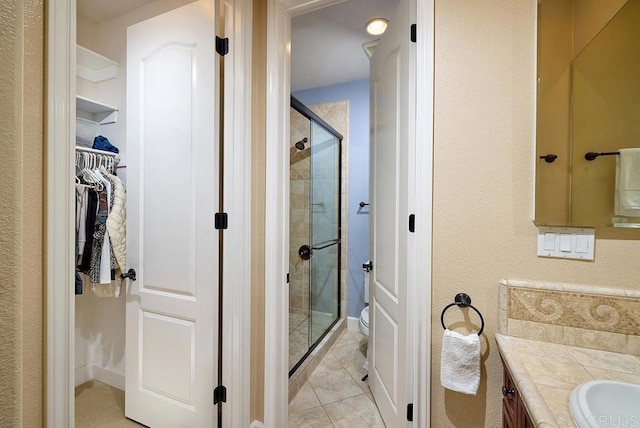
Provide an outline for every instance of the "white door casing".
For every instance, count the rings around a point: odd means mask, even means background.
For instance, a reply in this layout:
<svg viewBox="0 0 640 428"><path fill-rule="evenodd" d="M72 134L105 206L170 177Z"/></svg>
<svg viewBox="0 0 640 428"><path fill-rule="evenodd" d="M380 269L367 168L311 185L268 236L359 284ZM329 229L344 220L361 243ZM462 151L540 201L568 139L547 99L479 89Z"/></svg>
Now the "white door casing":
<svg viewBox="0 0 640 428"><path fill-rule="evenodd" d="M286 275L288 264L288 249L286 245L288 234L288 159L289 71L290 21L293 16L331 5L341 0L269 0L267 18L267 98L275 107L267 109L266 167L271 173L266 176L266 189L267 197L265 246L274 250L266 253L265 286L265 329L265 427L287 426L287 353L288 327L286 314L288 306L288 288L283 286L282 276ZM413 386L414 396L414 416L417 426L429 427L430 399L431 269L431 224L433 132L434 28L434 0L410 0L412 10L416 10L418 48L415 74L416 94L416 109L421 120L415 123L416 138L421 142L416 147L414 162L421 166L416 171L418 185L415 191L416 233L416 251L412 258L418 261L411 275L419 280L408 283L407 292L411 302L409 309L414 310L410 328L412 340L408 342L411 361L416 363L416 381Z"/></svg>
<svg viewBox="0 0 640 428"><path fill-rule="evenodd" d="M218 232L214 227L214 214L217 210L219 190L217 57L214 46L216 13L213 0L200 0L129 27L127 44L128 231L128 265L138 271L137 281L130 283L126 298L126 416L146 425L156 427L214 427L213 387L217 380L218 246Z"/></svg>
<svg viewBox="0 0 640 428"><path fill-rule="evenodd" d="M408 299L409 283L412 279L414 238L408 229L408 219L414 208L415 166L413 159L415 148L415 45L410 40L411 11L409 0L401 0L386 32L376 48L371 61L371 249L373 264L370 313L371 319L369 360L369 383L374 397L386 425L392 427L404 426L407 422L406 408L413 394L413 350L408 347L412 321Z"/></svg>
<svg viewBox="0 0 640 428"><path fill-rule="evenodd" d="M71 283L74 275L73 256L74 193L73 180L73 146L65 143L73 140L75 103L76 0L49 0L46 7L47 31L47 127L46 134L48 183L47 190L47 303L46 357L47 377L45 427L74 427L74 299L73 290L66 285ZM230 226L226 232L225 253L229 256L225 260L225 310L236 315L225 322L224 347L225 357L225 384L228 388L228 401L225 405L224 426L232 426L236 423L247 427L249 418L249 350L250 282L246 266L231 262L240 258L250 264L246 249L250 240L250 192L246 190L250 184L250 133L251 29L252 23L251 0L229 0L225 3L225 31L235 41L225 63L228 87L225 99L225 121L230 126L224 136L234 143L224 151L230 167L224 182L230 196L225 198L225 209L230 213Z"/></svg>

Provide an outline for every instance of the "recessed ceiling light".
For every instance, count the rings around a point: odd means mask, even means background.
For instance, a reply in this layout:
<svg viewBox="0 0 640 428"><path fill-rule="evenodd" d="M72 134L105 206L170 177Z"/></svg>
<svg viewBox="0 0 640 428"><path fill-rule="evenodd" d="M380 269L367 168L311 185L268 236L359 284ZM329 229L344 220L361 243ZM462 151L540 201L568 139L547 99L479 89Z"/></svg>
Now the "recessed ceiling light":
<svg viewBox="0 0 640 428"><path fill-rule="evenodd" d="M374 18L367 23L366 27L366 31L371 35L377 36L383 34L386 29L388 24L388 20L381 18Z"/></svg>

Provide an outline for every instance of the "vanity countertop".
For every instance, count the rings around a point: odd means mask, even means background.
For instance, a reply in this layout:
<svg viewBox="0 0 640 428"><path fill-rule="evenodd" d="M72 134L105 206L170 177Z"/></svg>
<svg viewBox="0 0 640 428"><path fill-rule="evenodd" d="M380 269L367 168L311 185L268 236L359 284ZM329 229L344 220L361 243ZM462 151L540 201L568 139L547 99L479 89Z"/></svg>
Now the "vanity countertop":
<svg viewBox="0 0 640 428"><path fill-rule="evenodd" d="M616 380L631 383L640 384L640 357L624 354L565 345L496 334L498 348L504 362L508 368L535 426L540 428L563 427L575 427L570 414L569 405L569 396L572 389L582 383L596 379Z"/></svg>

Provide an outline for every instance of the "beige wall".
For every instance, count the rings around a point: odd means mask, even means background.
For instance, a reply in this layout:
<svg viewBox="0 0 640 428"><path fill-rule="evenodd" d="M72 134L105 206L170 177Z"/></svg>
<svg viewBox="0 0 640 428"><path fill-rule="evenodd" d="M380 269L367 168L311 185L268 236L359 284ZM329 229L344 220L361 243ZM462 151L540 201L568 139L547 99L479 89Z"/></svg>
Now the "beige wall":
<svg viewBox="0 0 640 428"><path fill-rule="evenodd" d="M2 384L0 391L0 426L39 427L43 420L43 275L43 77L43 39L44 33L42 1L32 0L19 2L1 0L0 5L0 62L2 69L0 76L0 166L0 344L0 377Z"/></svg>
<svg viewBox="0 0 640 428"><path fill-rule="evenodd" d="M252 207L251 270L252 293L251 304L251 335L250 416L251 420L264 421L264 338L265 334L264 325L264 296L265 248L264 244L265 228L265 223L266 137L266 32L267 0L253 0L253 7L252 74L252 190L251 203Z"/></svg>
<svg viewBox="0 0 640 428"><path fill-rule="evenodd" d="M498 321L498 281L502 277L571 282L639 289L640 263L640 242L597 239L595 263L536 258L536 229L532 222L534 165L532 161L535 125L535 1L507 0L470 1L464 0L436 0L436 48L433 261L432 427L494 427L500 425L501 388L501 365L494 338ZM471 295L474 304L485 316L486 326L483 338L483 371L479 394L474 397L446 391L440 386L440 360L442 329L439 320L441 310L461 290Z"/></svg>

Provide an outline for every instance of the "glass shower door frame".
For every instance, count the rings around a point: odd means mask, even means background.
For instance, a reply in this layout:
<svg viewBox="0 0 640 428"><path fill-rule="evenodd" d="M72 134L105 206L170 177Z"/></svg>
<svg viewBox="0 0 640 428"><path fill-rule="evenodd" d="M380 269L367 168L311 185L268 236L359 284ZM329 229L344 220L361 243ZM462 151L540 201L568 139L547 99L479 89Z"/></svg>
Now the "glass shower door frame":
<svg viewBox="0 0 640 428"><path fill-rule="evenodd" d="M308 350L305 354L289 371L289 377L296 371L324 338L340 320L342 315L341 298L341 291L342 275L341 268L342 248L341 244L342 240L342 229L341 225L342 217L342 146L343 136L295 97L291 96L291 107L311 121L310 128L315 124L323 129L336 138L337 154L337 187L336 191L337 195L337 236L329 241L316 243L313 242L312 230L313 226L310 218L310 240L309 245L312 254L314 250L319 251L335 246L337 250L337 261L336 266L337 272L336 279L337 283L336 292L336 316L332 321L317 338L313 337L311 293L312 281L311 267L312 261L308 259L309 265L309 336L309 346ZM313 171L310 171L310 188L313 178ZM309 200L310 211L309 215L312 217L311 211L313 207L311 206L312 200ZM313 150L313 140L311 137L309 142ZM313 197L310 190L310 199Z"/></svg>

